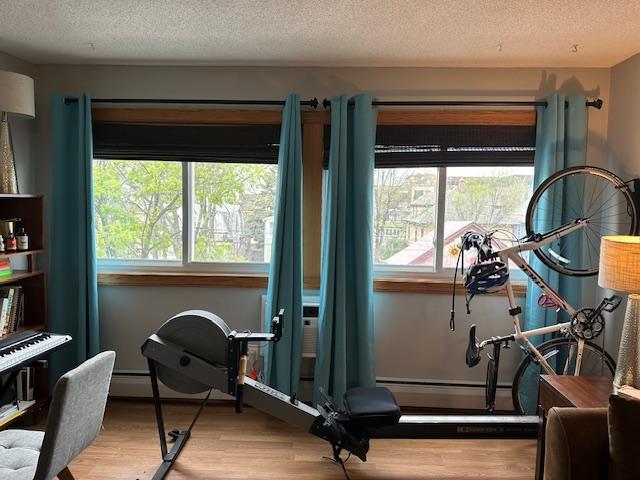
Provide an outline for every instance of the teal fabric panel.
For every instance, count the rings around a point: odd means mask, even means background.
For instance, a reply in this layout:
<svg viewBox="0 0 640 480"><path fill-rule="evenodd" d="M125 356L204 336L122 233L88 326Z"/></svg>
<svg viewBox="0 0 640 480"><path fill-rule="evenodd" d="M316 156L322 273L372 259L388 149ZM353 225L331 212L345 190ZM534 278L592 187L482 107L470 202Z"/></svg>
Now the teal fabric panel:
<svg viewBox="0 0 640 480"><path fill-rule="evenodd" d="M292 94L287 97L283 111L278 162L278 170L275 213L266 311L266 328L269 329L271 319L281 309L285 309L283 336L279 342L267 345L265 359L265 378L269 385L290 395L297 392L299 382L302 344L302 292L303 288L302 255L302 153L300 100L298 95Z"/></svg>
<svg viewBox="0 0 640 480"><path fill-rule="evenodd" d="M372 248L374 151L377 114L370 95L362 94L353 98L355 104L350 106L345 95L331 98L331 138L329 164L325 191L318 340L315 371L314 404L323 403L320 389L332 397L336 405L342 405L344 392L355 386L375 386L373 314L372 299L373 295Z"/></svg>
<svg viewBox="0 0 640 480"><path fill-rule="evenodd" d="M52 384L63 374L100 352L94 215L93 208L91 99L88 94L81 94L76 101L65 102L64 96L55 95L52 99L51 164L50 230L48 283L49 331L70 334L74 340L50 357L50 380Z"/></svg>
<svg viewBox="0 0 640 480"><path fill-rule="evenodd" d="M586 160L588 120L585 96L576 96L566 97L560 93L549 97L547 107L538 107L537 116L536 150L534 164L534 188L538 187L543 181L557 171L570 167L585 165ZM553 308L542 308L537 305L537 300L542 290L529 279L524 311L524 331L550 325L569 320L567 315L562 311L557 313ZM563 297L576 308L581 308L581 279L560 274L546 266L532 253L529 258L533 268ZM569 214L574 205L579 212L582 208L574 203L580 200L569 192L562 192L558 190L553 201L557 205L562 205L563 222L572 220ZM551 224L560 220L550 215L559 215L558 210L549 208L547 217L540 215L535 230L541 232L548 231ZM531 407L534 414L537 403L537 378L526 379L528 398L527 402ZM536 345L548 339L541 336L530 339ZM569 107L564 107L567 100Z"/></svg>

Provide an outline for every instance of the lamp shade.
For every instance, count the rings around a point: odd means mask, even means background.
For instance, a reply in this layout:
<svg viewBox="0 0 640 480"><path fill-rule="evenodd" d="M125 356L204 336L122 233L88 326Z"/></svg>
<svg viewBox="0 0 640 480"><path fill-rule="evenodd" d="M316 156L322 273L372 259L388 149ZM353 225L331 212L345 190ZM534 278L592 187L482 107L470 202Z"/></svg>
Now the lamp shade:
<svg viewBox="0 0 640 480"><path fill-rule="evenodd" d="M631 293L640 293L640 236L603 236L601 241L598 284L604 288Z"/></svg>
<svg viewBox="0 0 640 480"><path fill-rule="evenodd" d="M11 113L33 118L35 115L34 92L34 83L32 78L21 74L5 71L0 71L0 112L4 112Z"/></svg>

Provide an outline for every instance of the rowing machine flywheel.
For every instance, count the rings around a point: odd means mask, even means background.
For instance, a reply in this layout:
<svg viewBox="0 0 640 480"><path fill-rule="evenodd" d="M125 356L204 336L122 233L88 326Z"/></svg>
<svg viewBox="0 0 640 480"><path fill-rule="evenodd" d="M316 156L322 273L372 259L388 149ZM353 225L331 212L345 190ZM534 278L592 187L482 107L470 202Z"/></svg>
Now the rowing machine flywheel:
<svg viewBox="0 0 640 480"><path fill-rule="evenodd" d="M176 315L165 322L156 333L159 337L181 347L186 351L211 363L223 367L227 367L227 351L228 337L231 331L224 320L212 313L200 310L189 310ZM172 390L182 393L191 394L208 391L210 387L187 377L179 372L164 365L157 363L157 374L160 381Z"/></svg>

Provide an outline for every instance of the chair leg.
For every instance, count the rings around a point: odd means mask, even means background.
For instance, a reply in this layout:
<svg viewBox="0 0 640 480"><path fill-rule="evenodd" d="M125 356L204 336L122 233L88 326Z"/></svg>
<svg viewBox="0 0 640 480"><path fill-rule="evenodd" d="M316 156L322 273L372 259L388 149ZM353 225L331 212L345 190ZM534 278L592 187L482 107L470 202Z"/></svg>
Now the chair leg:
<svg viewBox="0 0 640 480"><path fill-rule="evenodd" d="M65 467L61 472L59 472L57 476L59 480L75 480L75 479L68 468L69 467Z"/></svg>

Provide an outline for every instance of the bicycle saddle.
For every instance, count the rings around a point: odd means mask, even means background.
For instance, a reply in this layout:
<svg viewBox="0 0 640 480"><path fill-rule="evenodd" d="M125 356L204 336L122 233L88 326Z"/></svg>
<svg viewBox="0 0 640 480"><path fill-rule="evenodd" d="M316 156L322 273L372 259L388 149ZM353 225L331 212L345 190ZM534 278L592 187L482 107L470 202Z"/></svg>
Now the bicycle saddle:
<svg viewBox="0 0 640 480"><path fill-rule="evenodd" d="M470 327L469 336L469 340L465 361L470 368L476 366L480 362L481 358L479 350L476 339L476 325L474 324Z"/></svg>

